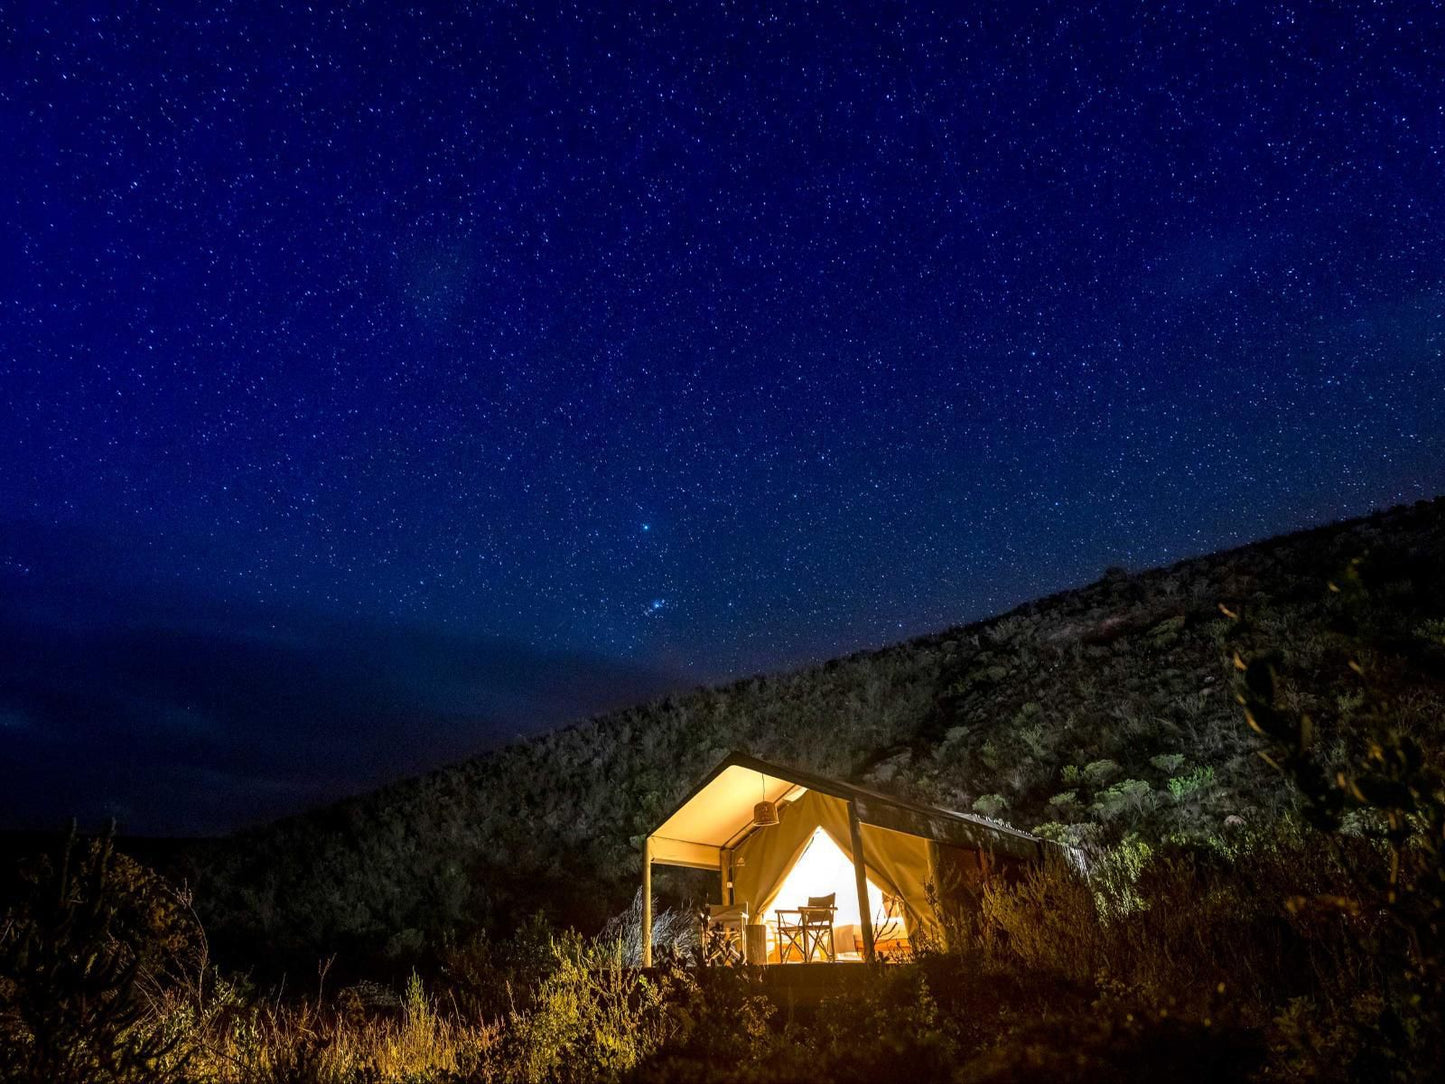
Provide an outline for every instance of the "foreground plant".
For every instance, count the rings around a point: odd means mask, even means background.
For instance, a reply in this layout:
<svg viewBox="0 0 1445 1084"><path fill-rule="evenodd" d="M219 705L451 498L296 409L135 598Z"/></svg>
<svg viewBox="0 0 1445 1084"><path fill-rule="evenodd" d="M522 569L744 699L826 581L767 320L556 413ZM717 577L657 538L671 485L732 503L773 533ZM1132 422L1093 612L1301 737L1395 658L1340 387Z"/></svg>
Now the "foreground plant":
<svg viewBox="0 0 1445 1084"><path fill-rule="evenodd" d="M1354 725L1349 733L1335 734L1334 746L1347 754L1333 764L1321 753L1317 723L1308 712L1291 708L1282 692L1276 656L1258 641L1245 613L1220 606L1236 627L1234 665L1240 676L1237 695L1250 728L1263 739L1258 756L1291 782L1302 800L1305 816L1336 849L1347 832L1370 839L1388 856L1387 868L1376 876L1370 863L1353 864L1347 891L1290 897L1286 904L1294 915L1381 914L1389 918L1398 936L1381 941L1385 986L1375 1014L1354 1025L1374 1032L1369 1041L1382 1069L1405 1079L1445 1063L1445 1021L1441 1007L1445 976L1442 966L1442 935L1445 931L1445 774L1414 738L1404 731L1388 685L1377 679L1376 670L1387 664L1362 646L1343 663L1358 684L1352 698ZM1340 599L1343 618L1353 622L1367 595L1365 560L1357 557L1329 590ZM1292 1034L1307 1032L1289 1019Z"/></svg>
<svg viewBox="0 0 1445 1084"><path fill-rule="evenodd" d="M0 924L0 1072L6 1080L56 1084L153 1084L179 1078L192 1054L184 1034L157 1027L148 988L162 952L170 952L190 936L182 906L156 877L114 851L112 832L92 841L80 840L73 825L56 862L46 858L26 872L24 896Z"/></svg>

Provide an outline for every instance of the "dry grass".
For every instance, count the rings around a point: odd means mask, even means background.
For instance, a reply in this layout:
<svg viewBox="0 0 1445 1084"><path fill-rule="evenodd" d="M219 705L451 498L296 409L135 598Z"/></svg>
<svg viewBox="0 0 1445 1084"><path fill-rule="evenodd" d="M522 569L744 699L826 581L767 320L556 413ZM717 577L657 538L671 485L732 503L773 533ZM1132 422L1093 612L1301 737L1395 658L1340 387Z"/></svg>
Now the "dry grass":
<svg viewBox="0 0 1445 1084"><path fill-rule="evenodd" d="M170 1069L177 1079L198 1084L355 1084L362 1081L432 1081L475 1079L497 1046L501 1025L464 1021L440 1008L415 976L407 989L399 1013L368 1011L346 992L327 1005L315 1000L272 1001L253 998L224 982L217 982L208 998L199 1002L191 993L156 1004L152 1026L182 1037Z"/></svg>

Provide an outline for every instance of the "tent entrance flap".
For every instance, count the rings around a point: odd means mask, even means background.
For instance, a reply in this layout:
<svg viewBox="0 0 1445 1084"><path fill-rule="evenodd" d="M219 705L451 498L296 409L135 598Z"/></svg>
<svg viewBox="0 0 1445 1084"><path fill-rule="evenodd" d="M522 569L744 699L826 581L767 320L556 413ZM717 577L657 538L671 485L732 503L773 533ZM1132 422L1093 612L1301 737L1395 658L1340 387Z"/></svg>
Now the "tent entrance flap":
<svg viewBox="0 0 1445 1084"><path fill-rule="evenodd" d="M813 790L786 807L780 825L752 834L734 853L734 899L755 914L768 907L817 828L821 828L852 863L854 859L853 833L846 801ZM928 843L924 839L863 823L860 827L866 880L902 901L909 929L932 929L934 918L926 887L931 878ZM840 893L855 893L854 883L838 885Z"/></svg>
<svg viewBox="0 0 1445 1084"><path fill-rule="evenodd" d="M818 827L757 913L761 919L776 908L796 908L804 906L809 898L835 895L835 925L862 927L864 913L870 916L881 912L884 906L883 889L871 875L866 880L867 906L862 905L855 890L856 874L852 858L824 828Z"/></svg>

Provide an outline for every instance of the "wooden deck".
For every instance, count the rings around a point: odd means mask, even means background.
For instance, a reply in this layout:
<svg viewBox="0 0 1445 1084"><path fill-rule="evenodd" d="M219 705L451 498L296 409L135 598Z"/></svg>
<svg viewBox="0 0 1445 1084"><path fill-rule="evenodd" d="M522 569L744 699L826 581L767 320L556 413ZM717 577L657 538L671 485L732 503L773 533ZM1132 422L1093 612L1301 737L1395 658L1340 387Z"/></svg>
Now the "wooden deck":
<svg viewBox="0 0 1445 1084"><path fill-rule="evenodd" d="M786 1017L798 1012L804 1015L813 1012L825 998L877 981L879 970L904 968L915 966L907 962L882 962L870 964L860 962L772 964L735 969L718 965L704 970L729 971L745 975L758 984L758 992L770 999ZM660 968L636 968L636 972L650 976L660 976Z"/></svg>
<svg viewBox="0 0 1445 1084"><path fill-rule="evenodd" d="M767 966L759 969L762 991L784 1014L791 1015L796 1012L811 1013L826 998L875 980L879 968L909 966L905 964L866 964L859 962L828 963L814 962Z"/></svg>

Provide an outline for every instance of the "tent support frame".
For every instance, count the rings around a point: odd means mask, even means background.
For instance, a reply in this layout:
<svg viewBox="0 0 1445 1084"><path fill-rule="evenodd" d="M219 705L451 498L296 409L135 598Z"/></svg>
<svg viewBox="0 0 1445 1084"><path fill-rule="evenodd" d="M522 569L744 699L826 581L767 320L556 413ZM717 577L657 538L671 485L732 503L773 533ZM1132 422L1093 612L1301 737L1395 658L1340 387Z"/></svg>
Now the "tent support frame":
<svg viewBox="0 0 1445 1084"><path fill-rule="evenodd" d="M642 967L651 969L653 960L652 928L653 922L652 877L653 851L652 836L645 837L643 853L642 888Z"/></svg>
<svg viewBox="0 0 1445 1084"><path fill-rule="evenodd" d="M866 963L875 962L875 945L870 904L868 900L866 870L860 821L855 801L849 800L847 805L853 862L863 944L863 956Z"/></svg>

